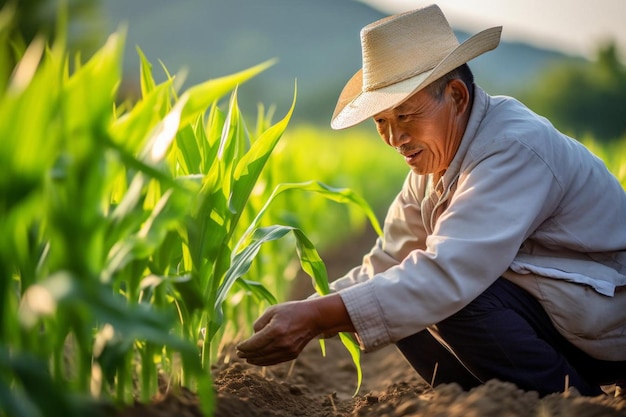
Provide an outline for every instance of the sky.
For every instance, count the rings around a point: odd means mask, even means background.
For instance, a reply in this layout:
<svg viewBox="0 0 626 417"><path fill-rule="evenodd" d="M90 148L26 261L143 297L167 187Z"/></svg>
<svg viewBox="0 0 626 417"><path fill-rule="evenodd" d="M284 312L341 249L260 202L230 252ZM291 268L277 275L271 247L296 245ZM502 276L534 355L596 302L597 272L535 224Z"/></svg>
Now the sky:
<svg viewBox="0 0 626 417"><path fill-rule="evenodd" d="M502 39L514 41L522 41L537 46L560 50L566 53L582 56L593 59L599 46L608 39L615 39L622 60L626 63L626 0L432 0L428 1L418 0L360 0L388 13L395 13L422 7L437 2L453 27L473 33L492 26L503 26Z"/></svg>

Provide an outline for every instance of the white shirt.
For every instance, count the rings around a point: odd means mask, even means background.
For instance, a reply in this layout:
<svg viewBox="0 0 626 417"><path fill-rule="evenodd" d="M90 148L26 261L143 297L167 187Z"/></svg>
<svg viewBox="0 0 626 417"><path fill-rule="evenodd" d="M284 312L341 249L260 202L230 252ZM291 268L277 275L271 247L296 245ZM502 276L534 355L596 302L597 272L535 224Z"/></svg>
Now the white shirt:
<svg viewBox="0 0 626 417"><path fill-rule="evenodd" d="M459 148L450 166L437 185L430 184L430 176L419 176L411 172L390 208L385 221L383 236L364 258L362 264L331 285L342 297L365 351L374 350L420 331L448 317L464 307L504 274L509 273L582 284L603 302L618 304L625 317L618 320L622 332L615 349L626 359L626 297L614 298L616 288L626 286L626 193L615 177L608 171L604 163L578 142L557 131L545 118L539 117L519 102L509 97L490 96L476 86L470 118Z"/></svg>

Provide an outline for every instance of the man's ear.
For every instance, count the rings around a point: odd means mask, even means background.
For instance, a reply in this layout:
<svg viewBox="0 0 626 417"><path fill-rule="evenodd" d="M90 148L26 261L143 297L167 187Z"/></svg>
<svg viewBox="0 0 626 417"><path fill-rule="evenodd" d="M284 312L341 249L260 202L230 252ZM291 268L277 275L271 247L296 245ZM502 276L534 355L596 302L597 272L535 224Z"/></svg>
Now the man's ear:
<svg viewBox="0 0 626 417"><path fill-rule="evenodd" d="M467 87L463 81L455 78L450 81L446 87L447 93L451 98L454 102L457 108L459 113L463 113L469 105L469 101L470 97L469 91Z"/></svg>

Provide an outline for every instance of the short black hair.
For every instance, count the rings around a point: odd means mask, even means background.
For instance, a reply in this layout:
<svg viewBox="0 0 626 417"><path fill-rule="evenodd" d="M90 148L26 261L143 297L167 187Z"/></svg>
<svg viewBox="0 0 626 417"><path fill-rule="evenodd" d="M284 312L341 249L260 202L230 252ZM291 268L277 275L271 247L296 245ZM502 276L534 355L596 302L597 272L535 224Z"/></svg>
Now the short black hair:
<svg viewBox="0 0 626 417"><path fill-rule="evenodd" d="M424 88L433 98L439 101L443 98L444 91L449 82L454 79L459 79L464 82L470 94L470 99L473 99L473 92L474 76L467 63L465 63L458 67L447 73Z"/></svg>

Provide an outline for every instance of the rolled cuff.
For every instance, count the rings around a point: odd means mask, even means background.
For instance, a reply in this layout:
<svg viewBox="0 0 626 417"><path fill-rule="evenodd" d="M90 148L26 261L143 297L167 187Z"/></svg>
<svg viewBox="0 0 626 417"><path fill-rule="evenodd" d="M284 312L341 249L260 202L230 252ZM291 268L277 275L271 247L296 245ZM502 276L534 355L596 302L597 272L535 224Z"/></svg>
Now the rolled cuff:
<svg viewBox="0 0 626 417"><path fill-rule="evenodd" d="M375 294L374 287L370 281L365 282L342 289L338 293L341 297L348 313L357 333L362 350L366 352L374 351L392 343L388 327L384 320L381 307Z"/></svg>

